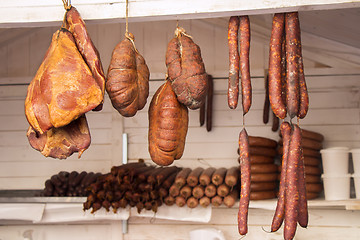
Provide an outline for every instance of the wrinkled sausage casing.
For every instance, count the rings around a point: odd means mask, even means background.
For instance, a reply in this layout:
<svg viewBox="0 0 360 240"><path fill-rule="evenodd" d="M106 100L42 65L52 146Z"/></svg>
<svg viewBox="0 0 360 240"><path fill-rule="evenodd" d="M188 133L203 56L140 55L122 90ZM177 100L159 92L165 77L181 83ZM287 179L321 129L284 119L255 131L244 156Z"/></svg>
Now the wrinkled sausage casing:
<svg viewBox="0 0 360 240"><path fill-rule="evenodd" d="M191 109L199 109L204 103L207 91L207 75L205 72L205 67L201 56L201 52L199 46L195 44L191 38L185 34L184 30L180 28L177 28L176 35L168 44L166 55L166 63L168 76L172 87L177 97L178 101Z"/></svg>
<svg viewBox="0 0 360 240"><path fill-rule="evenodd" d="M271 228L271 232L274 232L278 230L281 226L283 222L285 213L285 200L286 176L286 172L288 159L290 140L291 131L291 127L289 123L287 122L283 122L280 127L280 131L282 136L284 147L283 145L284 152L282 156L282 163L281 168L280 181L277 205L273 219Z"/></svg>
<svg viewBox="0 0 360 240"><path fill-rule="evenodd" d="M240 198L238 216L238 230L241 235L245 235L248 231L247 223L248 213L248 208L250 199L251 181L250 155L250 147L249 143L248 136L246 129L245 128L240 132L239 137L240 161L241 185Z"/></svg>
<svg viewBox="0 0 360 240"><path fill-rule="evenodd" d="M137 51L134 46L134 43L128 38L126 38L118 44L114 49L108 71L106 86L106 90L111 100L113 106L123 117L130 117L134 115L145 106L149 92L149 79L150 73L144 59Z"/></svg>
<svg viewBox="0 0 360 240"><path fill-rule="evenodd" d="M241 79L242 99L243 115L245 115L249 110L251 106L252 102L252 90L250 72L249 56L250 52L250 21L248 16L239 16L240 22L240 67Z"/></svg>
<svg viewBox="0 0 360 240"><path fill-rule="evenodd" d="M157 91L152 99L149 109L149 129L148 138L150 155L153 161L159 165L165 166L170 164L175 160L180 159L183 153L188 126L188 109L178 101L174 92L171 87L170 82L166 81Z"/></svg>
<svg viewBox="0 0 360 240"><path fill-rule="evenodd" d="M237 107L239 94L239 77L240 59L238 45L238 33L240 22L239 16L233 16L229 18L228 29L228 36L229 58L229 68L228 91L228 105L230 109L234 109Z"/></svg>
<svg viewBox="0 0 360 240"><path fill-rule="evenodd" d="M282 76L281 72L282 54L282 41L284 34L285 14L281 13L276 13L273 18L272 29L270 43L269 66L269 98L272 110L276 116L282 119L286 118L286 108L285 103L282 96L282 80L281 82Z"/></svg>
<svg viewBox="0 0 360 240"><path fill-rule="evenodd" d="M78 50L72 35L68 30L62 28L53 34L52 42L34 78L29 85L25 102L25 114L29 123L34 130L41 134L53 127L60 127L65 126L85 113L97 107L103 100L102 91L94 78L92 73Z"/></svg>
<svg viewBox="0 0 360 240"><path fill-rule="evenodd" d="M292 118L298 115L300 102L299 77L299 53L300 37L298 13L295 12L291 13L285 13L285 26L286 56L286 65L287 69L286 82L286 104L288 113L291 119Z"/></svg>

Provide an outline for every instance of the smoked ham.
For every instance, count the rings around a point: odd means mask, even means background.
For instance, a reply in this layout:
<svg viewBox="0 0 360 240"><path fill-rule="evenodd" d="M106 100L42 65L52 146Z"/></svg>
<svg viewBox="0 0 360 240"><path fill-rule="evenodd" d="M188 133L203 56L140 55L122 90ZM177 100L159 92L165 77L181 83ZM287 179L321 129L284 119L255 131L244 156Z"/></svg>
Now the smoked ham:
<svg viewBox="0 0 360 240"><path fill-rule="evenodd" d="M156 164L164 166L169 165L175 160L180 159L183 153L188 126L188 109L178 101L174 92L171 87L170 82L166 81L157 91L153 97L149 109L149 131L148 135L149 151L151 158Z"/></svg>
<svg viewBox="0 0 360 240"><path fill-rule="evenodd" d="M72 35L68 30L62 28L53 34L52 41L43 61L34 78L29 85L25 102L25 114L30 125L37 133L42 134L53 127L59 128L65 126L85 113L95 108L102 103L103 99L102 89L94 78L92 73L79 51Z"/></svg>
<svg viewBox="0 0 360 240"><path fill-rule="evenodd" d="M175 32L175 36L168 44L166 55L166 63L168 76L172 87L177 97L178 101L191 109L199 109L204 103L208 87L207 80L207 75L205 71L205 67L201 55L200 47L194 43L191 37L186 34L184 29L178 27Z"/></svg>
<svg viewBox="0 0 360 240"><path fill-rule="evenodd" d="M52 128L43 134L39 134L30 126L27 132L27 135L30 145L35 149L39 151L46 157L51 157L55 158L64 159L70 156L75 152L79 152L78 156L80 159L81 154L89 147L91 140L90 134L87 121L85 115L83 115L69 124L63 127L57 128Z"/></svg>
<svg viewBox="0 0 360 240"><path fill-rule="evenodd" d="M133 34L128 34L125 39L118 44L114 49L108 71L106 86L106 90L111 100L113 106L123 117L130 117L135 115L137 111L142 109L146 104L149 93L149 70L145 62L144 58L140 55L135 47Z"/></svg>
<svg viewBox="0 0 360 240"><path fill-rule="evenodd" d="M65 15L65 19L64 25L65 23L67 29L71 32L73 36L78 49L85 61L89 67L97 83L102 91L102 95L104 95L105 89L105 78L103 69L99 53L95 47L88 33L84 22L76 8L71 5L67 10ZM102 103L96 108L92 110L102 110Z"/></svg>

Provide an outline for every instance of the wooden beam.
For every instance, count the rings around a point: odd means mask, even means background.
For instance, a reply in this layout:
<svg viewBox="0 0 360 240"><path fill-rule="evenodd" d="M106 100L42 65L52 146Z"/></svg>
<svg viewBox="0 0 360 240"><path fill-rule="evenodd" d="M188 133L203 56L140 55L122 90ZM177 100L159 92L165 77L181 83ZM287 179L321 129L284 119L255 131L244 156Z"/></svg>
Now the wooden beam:
<svg viewBox="0 0 360 240"><path fill-rule="evenodd" d="M292 11L302 11L332 9L360 7L360 0L301 0L297 1L287 0L255 0L249 1L227 0L221 1L213 0L129 0L129 13L130 21L147 21L164 20L185 19L208 18L247 14L248 15ZM26 0L2 0L0 8L0 27L22 27L58 25L62 21L64 13L64 9L60 0L34 0L30 1ZM97 22L120 22L124 21L125 15L125 0L112 1L110 0L73 0L72 3L78 9L85 20L93 20Z"/></svg>

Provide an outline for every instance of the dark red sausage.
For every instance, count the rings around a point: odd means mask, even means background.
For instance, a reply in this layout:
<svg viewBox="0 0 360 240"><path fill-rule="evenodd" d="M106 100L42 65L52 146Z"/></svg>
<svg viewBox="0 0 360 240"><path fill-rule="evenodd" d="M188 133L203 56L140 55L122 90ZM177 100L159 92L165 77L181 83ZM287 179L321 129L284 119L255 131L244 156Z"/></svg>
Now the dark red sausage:
<svg viewBox="0 0 360 240"><path fill-rule="evenodd" d="M299 160L301 156L301 130L297 125L293 125L293 128L291 136L289 149L287 166L286 175L285 204L285 215L284 238L285 240L292 239L295 235L298 219L299 198L298 179L299 164Z"/></svg>
<svg viewBox="0 0 360 240"><path fill-rule="evenodd" d="M289 150L290 137L291 131L291 127L289 123L287 122L283 122L280 127L280 129L283 141L284 147L283 145L284 152L282 156L282 160L281 171L280 181L277 205L274 216L272 222L271 228L271 232L274 232L278 230L281 226L284 219L285 209L285 190L286 176L287 162Z"/></svg>
<svg viewBox="0 0 360 240"><path fill-rule="evenodd" d="M300 98L299 81L299 56L298 52L299 44L299 21L297 12L294 12L285 14L286 48L286 62L287 66L286 85L286 101L287 111L291 119L292 118L298 115L299 109Z"/></svg>
<svg viewBox="0 0 360 240"><path fill-rule="evenodd" d="M213 89L213 79L211 75L208 75L208 91L207 95L206 112L206 128L208 132L210 132L212 128L212 123L213 99L214 90Z"/></svg>
<svg viewBox="0 0 360 240"><path fill-rule="evenodd" d="M298 222L301 227L306 228L308 224L308 213L307 198L306 191L305 176L304 161L304 157L302 151L302 147L300 151L301 151L299 161L298 181L299 201L298 218Z"/></svg>
<svg viewBox="0 0 360 240"><path fill-rule="evenodd" d="M240 59L238 45L238 33L240 21L238 16L233 16L229 20L228 31L228 35L229 57L229 68L228 91L228 105L230 109L235 109L238 103L239 89L239 75Z"/></svg>
<svg viewBox="0 0 360 240"><path fill-rule="evenodd" d="M300 99L300 103L298 115L299 118L303 119L307 114L309 106L309 99L307 87L305 79L303 63L303 59L301 55L301 46L300 44L300 48L299 67L299 83Z"/></svg>
<svg viewBox="0 0 360 240"><path fill-rule="evenodd" d="M282 50L282 40L284 33L284 27L285 13L276 13L273 18L272 29L270 42L269 65L269 98L272 109L276 116L282 119L286 118L286 109L285 104L282 97L281 70Z"/></svg>
<svg viewBox="0 0 360 240"><path fill-rule="evenodd" d="M267 124L269 120L270 106L269 95L269 91L268 84L269 76L267 75L265 79L265 97L263 111L263 123L266 124Z"/></svg>
<svg viewBox="0 0 360 240"><path fill-rule="evenodd" d="M241 235L245 235L248 231L247 222L248 214L248 210L250 198L251 173L250 158L250 148L247 131L244 127L239 135L240 162L241 182L241 187L239 207L238 216L238 230Z"/></svg>
<svg viewBox="0 0 360 240"><path fill-rule="evenodd" d="M249 56L250 50L250 21L248 16L240 16L240 65L241 81L242 95L242 99L243 115L245 115L249 110L251 106L252 100L252 90L250 72Z"/></svg>

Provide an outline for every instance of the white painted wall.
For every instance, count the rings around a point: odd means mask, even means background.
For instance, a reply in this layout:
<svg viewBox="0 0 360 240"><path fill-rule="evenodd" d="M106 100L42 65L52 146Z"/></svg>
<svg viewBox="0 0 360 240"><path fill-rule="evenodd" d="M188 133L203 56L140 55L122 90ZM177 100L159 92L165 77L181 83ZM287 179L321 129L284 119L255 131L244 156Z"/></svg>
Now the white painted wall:
<svg viewBox="0 0 360 240"><path fill-rule="evenodd" d="M151 72L150 95L146 107L133 118L122 118L112 107L108 98L105 99L105 106L102 112L87 114L93 143L80 159L76 159L76 155L66 160L47 159L29 146L25 134L28 126L24 114L23 105L26 94L26 85L14 85L20 83L29 83L39 65L49 44L52 34L57 28L44 28L36 29L31 33L0 46L0 84L11 84L0 86L0 189L41 189L45 180L61 170L79 170L108 172L112 166L121 163L121 133L127 133L129 141L129 160L134 161L140 158L151 161L147 150L147 109L152 96L161 83L166 71L164 60L167 43L172 37L176 25L176 21L160 22L131 23L129 29L135 35L137 47L146 59ZM190 111L189 129L183 158L175 163L179 166L203 166L228 167L237 165L237 138L241 129L242 119L241 109L231 110L227 107L226 92L227 82L228 54L226 29L202 20L185 20L179 22L194 39L201 48L207 72L215 77L215 88L213 122L213 131L208 133L205 128L199 128L198 111ZM360 127L359 70L354 69L314 68L323 64L310 60L305 54L307 80L310 96L310 108L308 116L299 123L303 128L320 132L325 135L325 147L332 146L360 147ZM36 225L0 226L0 239L23 239L22 235L25 230L34 229L34 239L113 239L120 239L117 234L111 234L114 228L121 228L119 223L112 225L108 221L98 225ZM359 239L359 211L323 210L312 209L309 230L298 230L297 239ZM252 39L251 52L251 59L253 91L253 104L245 120L249 134L278 139L278 134L271 131L271 125L262 124L262 111L264 96L263 69L267 67L268 41L262 36L254 35ZM124 235L124 239L188 239L187 231L205 225L187 222L156 221L150 224L149 219L130 218L128 234ZM124 37L124 24L107 24L105 25L88 25L91 36L101 55L104 68L107 69L113 47ZM223 230L227 239L237 239L236 220L237 209L216 208L209 225ZM260 227L270 225L272 211L252 209L250 213L250 232L246 239L282 239L280 234L266 234ZM332 62L336 67L336 59Z"/></svg>

